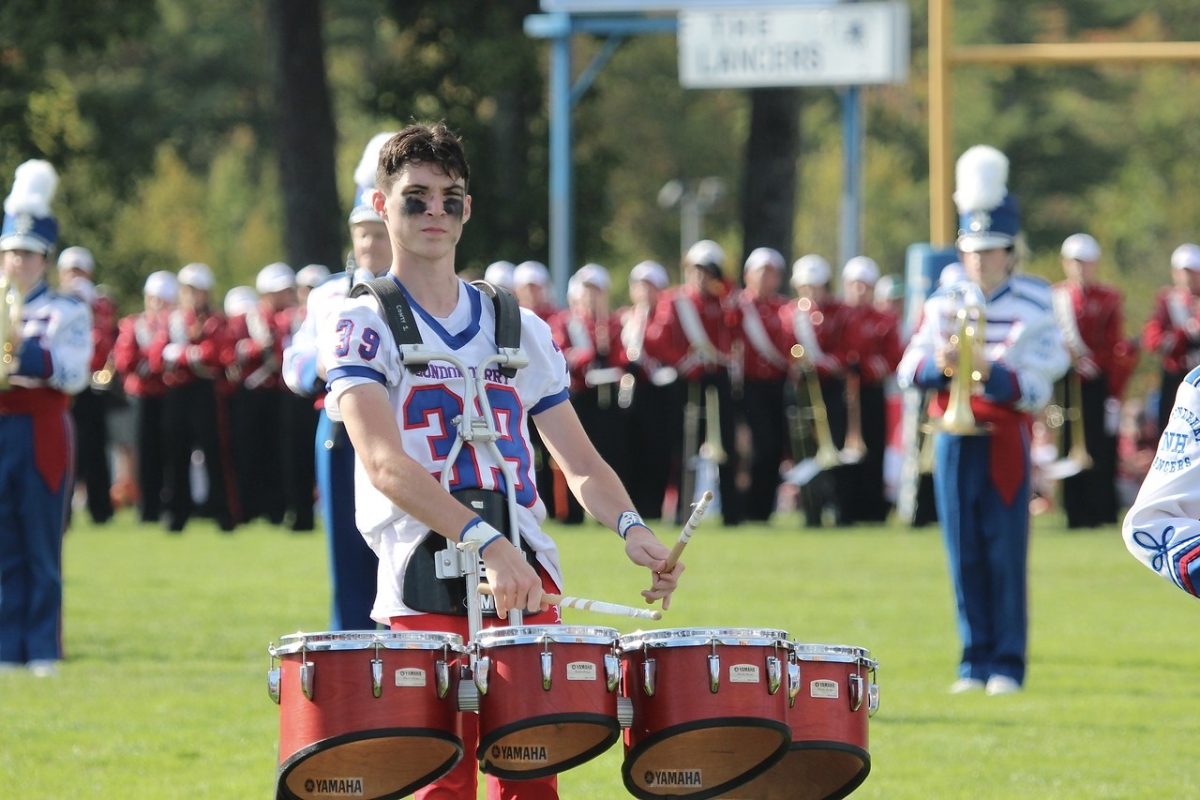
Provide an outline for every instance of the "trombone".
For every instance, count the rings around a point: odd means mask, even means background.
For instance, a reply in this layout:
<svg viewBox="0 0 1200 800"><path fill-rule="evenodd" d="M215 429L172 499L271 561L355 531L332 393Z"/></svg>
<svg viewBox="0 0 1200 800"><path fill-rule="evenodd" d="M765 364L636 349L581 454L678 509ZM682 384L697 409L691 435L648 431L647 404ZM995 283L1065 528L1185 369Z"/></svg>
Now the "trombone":
<svg viewBox="0 0 1200 800"><path fill-rule="evenodd" d="M727 459L727 454L723 447L720 425L719 412L719 393L716 386L708 386L705 391L705 441L700 445L698 453L701 458L717 465L723 464Z"/></svg>
<svg viewBox="0 0 1200 800"><path fill-rule="evenodd" d="M791 347L790 354L800 362L802 379L808 392L813 425L814 437L817 443L817 450L814 456L802 459L783 474L784 481L797 486L804 486L820 472L842 464L840 452L834 444L829 424L827 408L824 401L819 380L814 369L809 364L805 347L799 343Z"/></svg>
<svg viewBox="0 0 1200 800"><path fill-rule="evenodd" d="M23 297L17 285L6 276L0 275L0 391L8 390L10 386L9 378L18 368L18 353L20 328L23 306Z"/></svg>
<svg viewBox="0 0 1200 800"><path fill-rule="evenodd" d="M867 447L862 435L861 382L861 376L856 369L852 369L846 376L847 430L843 446L838 455L840 463L849 465L859 463L866 455Z"/></svg>
<svg viewBox="0 0 1200 800"><path fill-rule="evenodd" d="M1070 431L1071 445L1066 456L1052 463L1045 468L1045 475L1052 480L1060 480L1071 477L1092 468L1094 462L1087 449L1085 435L1085 423L1083 419L1082 396L1082 381L1077 370L1072 368L1064 387L1065 398L1063 406L1058 415L1058 426Z"/></svg>

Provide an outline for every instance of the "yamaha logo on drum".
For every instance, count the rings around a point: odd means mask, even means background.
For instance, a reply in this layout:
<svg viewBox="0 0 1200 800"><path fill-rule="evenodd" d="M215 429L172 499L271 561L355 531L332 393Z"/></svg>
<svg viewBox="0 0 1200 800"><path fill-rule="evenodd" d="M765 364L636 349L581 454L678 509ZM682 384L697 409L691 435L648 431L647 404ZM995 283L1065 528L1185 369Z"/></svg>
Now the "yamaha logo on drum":
<svg viewBox="0 0 1200 800"><path fill-rule="evenodd" d="M507 745L497 744L492 746L490 753L492 761L544 763L548 761L548 753L545 745Z"/></svg>
<svg viewBox="0 0 1200 800"><path fill-rule="evenodd" d="M363 780L360 776L351 778L310 778L305 780L304 788L306 793L310 795L349 796L364 797Z"/></svg>
<svg viewBox="0 0 1200 800"><path fill-rule="evenodd" d="M644 775L643 782L646 787L703 787L701 769L688 769L686 770L647 770Z"/></svg>

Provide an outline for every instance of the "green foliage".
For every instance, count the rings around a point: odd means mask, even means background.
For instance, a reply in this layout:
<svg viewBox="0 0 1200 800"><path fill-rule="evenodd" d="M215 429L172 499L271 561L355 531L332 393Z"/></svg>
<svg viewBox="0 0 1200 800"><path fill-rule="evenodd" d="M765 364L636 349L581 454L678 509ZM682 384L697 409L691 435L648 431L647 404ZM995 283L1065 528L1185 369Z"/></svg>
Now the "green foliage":
<svg viewBox="0 0 1200 800"><path fill-rule="evenodd" d="M1200 729L1190 704L1179 700L1195 658L1182 640L1194 625L1195 601L1132 561L1114 528L1086 533L1063 531L1061 518L1038 517L1033 534L1030 564L1031 658L1027 691L1007 698L946 695L957 657L951 597L939 533L935 529L868 528L798 531L793 518L730 530L706 523L687 547L683 583L659 628L781 628L799 642L863 646L879 661L880 710L870 723L871 774L854 798L1010 800L1014 798L1144 800L1177 796L1186 777L1133 756L1136 743L1151 741L1156 765L1186 764ZM266 696L267 644L297 630L323 631L329 610L325 538L257 525L223 536L208 522L196 520L182 536L169 536L122 513L107 527L95 528L79 515L65 541L65 664L57 680L0 673L0 782L14 799L80 797L102 800L222 800L271 796L278 742L279 710ZM615 602L636 602L647 576L627 563L613 533L593 526L551 529L561 548L570 594ZM620 781L621 745L559 777L564 799L626 797ZM568 610L566 623L635 630L635 622ZM669 525L658 532L664 542L674 538Z"/></svg>

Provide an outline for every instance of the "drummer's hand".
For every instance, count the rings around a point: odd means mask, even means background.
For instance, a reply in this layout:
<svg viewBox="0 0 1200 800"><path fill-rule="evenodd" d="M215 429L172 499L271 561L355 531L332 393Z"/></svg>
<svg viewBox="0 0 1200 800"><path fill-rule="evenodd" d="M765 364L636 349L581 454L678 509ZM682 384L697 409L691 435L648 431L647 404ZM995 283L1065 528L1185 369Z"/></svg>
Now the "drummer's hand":
<svg viewBox="0 0 1200 800"><path fill-rule="evenodd" d="M510 609L518 609L532 614L545 609L542 601L543 591L541 579L522 553L508 539L500 539L486 548L483 555L488 580L494 597L497 614L501 619L506 619Z"/></svg>
<svg viewBox="0 0 1200 800"><path fill-rule="evenodd" d="M670 572L663 572L670 550L657 539L651 530L643 526L639 525L629 529L625 543L626 554L633 563L649 568L653 577L650 589L641 592L647 603L652 604L661 598L663 610L669 609L671 595L677 587L679 577L685 568L683 562L678 562Z"/></svg>

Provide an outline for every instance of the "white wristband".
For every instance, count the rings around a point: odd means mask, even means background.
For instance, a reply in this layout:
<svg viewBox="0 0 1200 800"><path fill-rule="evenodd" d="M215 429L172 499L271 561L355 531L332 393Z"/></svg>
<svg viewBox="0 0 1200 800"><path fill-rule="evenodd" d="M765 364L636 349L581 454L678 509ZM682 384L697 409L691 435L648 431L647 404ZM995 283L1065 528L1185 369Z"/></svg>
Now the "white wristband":
<svg viewBox="0 0 1200 800"><path fill-rule="evenodd" d="M634 527L639 526L649 529L639 514L635 510L624 511L618 518L617 525L617 532L622 540L626 539L629 530Z"/></svg>
<svg viewBox="0 0 1200 800"><path fill-rule="evenodd" d="M481 553L489 545L498 539L503 538L503 534L481 519L468 524L461 533L460 547L474 547Z"/></svg>

